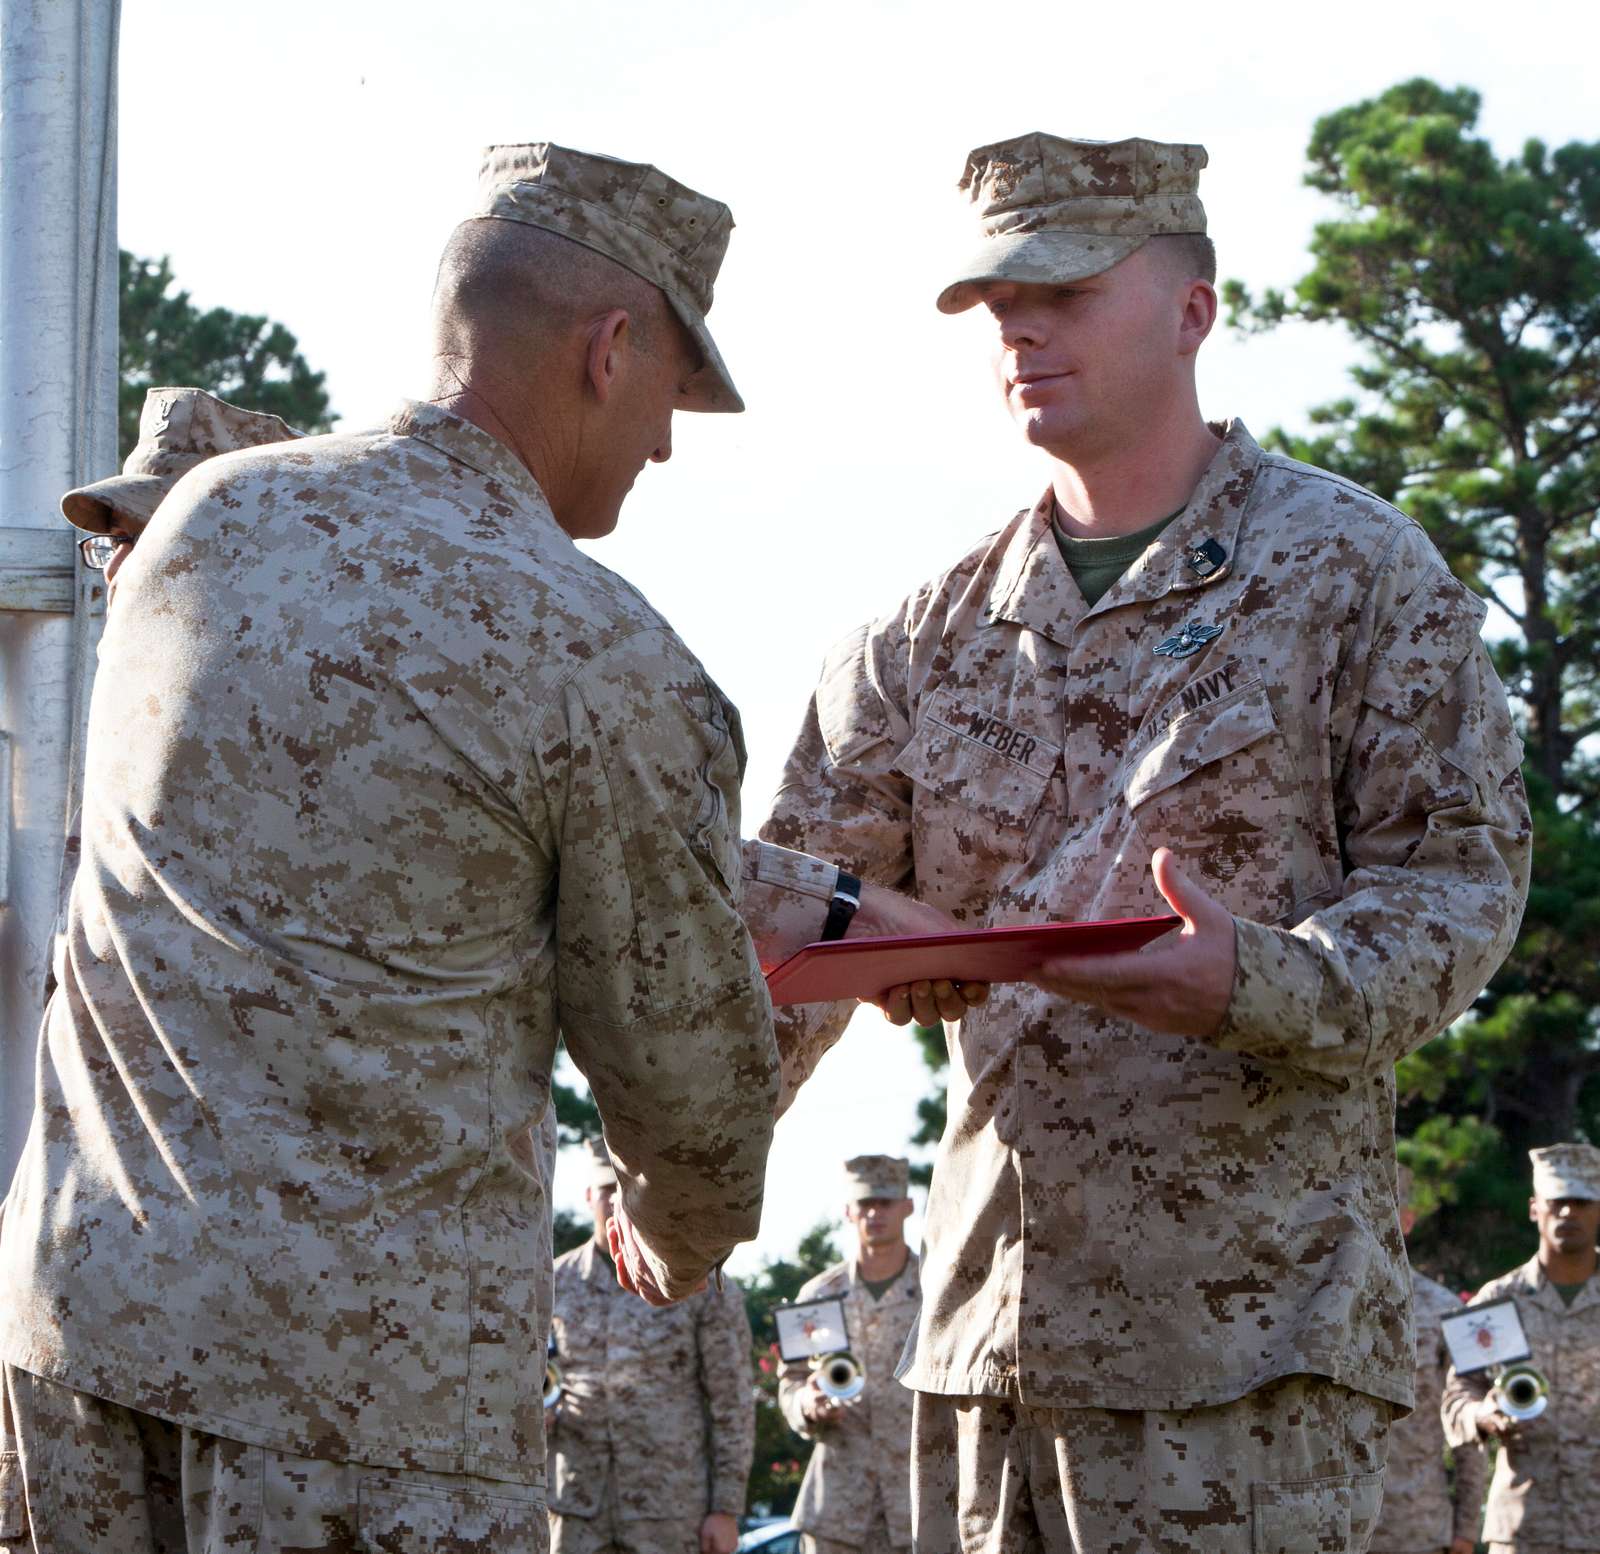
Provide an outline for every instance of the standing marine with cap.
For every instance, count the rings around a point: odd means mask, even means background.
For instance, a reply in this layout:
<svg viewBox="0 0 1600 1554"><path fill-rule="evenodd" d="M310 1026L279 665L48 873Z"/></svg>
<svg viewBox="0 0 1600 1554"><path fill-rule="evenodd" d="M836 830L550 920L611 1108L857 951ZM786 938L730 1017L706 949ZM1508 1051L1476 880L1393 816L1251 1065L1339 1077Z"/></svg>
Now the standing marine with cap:
<svg viewBox="0 0 1600 1554"><path fill-rule="evenodd" d="M1600 1149L1586 1143L1566 1143L1530 1151L1533 1173L1529 1218L1538 1228L1539 1247L1529 1262L1483 1286L1472 1305L1508 1297L1514 1300L1530 1350L1530 1361L1549 1382L1548 1406L1537 1418L1518 1423L1499 1411L1490 1395L1493 1372L1449 1373L1441 1406L1446 1435L1458 1453L1494 1436L1499 1446L1481 1535L1493 1554L1542 1554L1600 1549L1600 1279L1595 1278L1600 1234Z"/></svg>
<svg viewBox="0 0 1600 1554"><path fill-rule="evenodd" d="M922 1316L901 1377L916 1393L913 1493L919 1550L1364 1548L1379 1507L1387 1421L1414 1396L1409 1284L1394 1198L1393 1064L1466 1010L1514 941L1529 875L1529 823L1511 714L1479 636L1485 606L1455 580L1417 523L1346 480L1261 449L1240 422L1208 423L1199 410L1194 361L1216 318L1215 262L1197 189L1204 149L1132 139L1107 144L1032 134L973 151L964 175L984 236L938 299L943 312L983 308L1005 404L1050 473L1043 497L831 652L763 835L914 893L971 926L1180 913L1184 928L1137 953L1046 965L1035 984L1000 987L953 1035L949 1108L924 1227ZM790 1091L837 1035L849 1011L785 1012L778 1036ZM893 994L892 1018L961 1012L937 982Z"/></svg>
<svg viewBox="0 0 1600 1554"><path fill-rule="evenodd" d="M196 387L155 387L148 389L140 417L139 438L119 474L70 491L60 499L63 516L85 534L78 547L86 565L104 574L107 607L115 595L117 574L166 495L183 475L206 459L237 450L288 441L303 436L276 415L244 409ZM82 809L73 815L64 843L54 952L64 946L67 902L81 853ZM46 980L46 1002L58 981L53 952Z"/></svg>
<svg viewBox="0 0 1600 1554"><path fill-rule="evenodd" d="M585 1196L596 1226L593 1239L555 1260L551 1337L564 1388L547 1417L551 1554L733 1554L755 1448L755 1423L751 1333L740 1287L732 1280L719 1281L686 1300L664 1308L651 1307L620 1287L613 1268L605 1227L615 1208L618 1176L602 1140L588 1144L590 1174Z"/></svg>
<svg viewBox="0 0 1600 1554"><path fill-rule="evenodd" d="M534 144L488 152L476 210L446 244L432 312L433 389L377 429L225 454L182 478L118 575L88 732L84 850L69 909L62 979L45 1018L35 1112L0 1234L0 1352L13 1454L0 1461L4 1526L49 1505L39 1540L74 1549L91 1533L108 1548L349 1546L542 1551L547 1542L541 1388L549 1307L548 1153L538 1142L558 1028L596 1096L623 1182L614 1230L631 1285L657 1302L687 1296L758 1223L778 1066L757 952L738 915L746 891L789 904L767 912L775 957L815 936L835 894L836 866L740 840L738 719L672 629L639 593L572 543L609 532L642 465L670 456L673 411L739 407L703 318L732 223L727 209L644 165Z"/></svg>
<svg viewBox="0 0 1600 1554"><path fill-rule="evenodd" d="M1410 1271L1416 1356L1414 1411L1391 1425L1381 1515L1370 1545L1371 1554L1473 1554L1482 1515L1486 1464L1484 1451L1477 1443L1456 1446L1448 1469L1439 1404L1449 1368L1449 1355L1440 1324L1442 1317L1461 1310L1461 1300L1450 1290L1412 1267ZM1399 1167L1398 1196L1401 1230L1408 1243L1418 1219L1412 1171Z"/></svg>
<svg viewBox="0 0 1600 1554"><path fill-rule="evenodd" d="M904 1226L912 1208L907 1159L882 1155L860 1155L845 1162L846 1217L857 1239L853 1255L804 1284L797 1300L839 1299L843 1302L850 1350L862 1371L866 1390L846 1403L826 1397L812 1368L803 1361L787 1365L780 1379L779 1401L791 1428L815 1443L791 1520L804 1531L803 1554L843 1554L848 1551L910 1550L912 1538L910 1476L912 1394L892 1379L919 1305L919 1261L905 1241Z"/></svg>

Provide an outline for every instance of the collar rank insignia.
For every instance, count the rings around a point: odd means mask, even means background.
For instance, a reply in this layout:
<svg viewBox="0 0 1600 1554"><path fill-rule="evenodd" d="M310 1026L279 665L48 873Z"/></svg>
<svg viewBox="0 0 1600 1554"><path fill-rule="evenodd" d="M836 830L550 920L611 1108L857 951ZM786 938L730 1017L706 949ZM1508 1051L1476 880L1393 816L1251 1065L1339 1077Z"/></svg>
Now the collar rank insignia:
<svg viewBox="0 0 1600 1554"><path fill-rule="evenodd" d="M1184 555L1185 564L1201 578L1209 577L1218 570L1226 559L1226 551L1216 539L1209 537L1187 550Z"/></svg>
<svg viewBox="0 0 1600 1554"><path fill-rule="evenodd" d="M1192 620L1186 624L1178 634L1162 641L1154 650L1157 655L1177 659L1190 657L1221 634L1223 627L1204 624L1198 620Z"/></svg>

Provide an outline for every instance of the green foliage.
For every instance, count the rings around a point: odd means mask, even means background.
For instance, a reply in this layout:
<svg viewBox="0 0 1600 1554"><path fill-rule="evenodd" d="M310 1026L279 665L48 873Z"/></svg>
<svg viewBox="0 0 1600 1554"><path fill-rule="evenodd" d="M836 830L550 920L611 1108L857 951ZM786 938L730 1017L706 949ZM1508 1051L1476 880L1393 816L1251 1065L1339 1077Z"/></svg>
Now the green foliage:
<svg viewBox="0 0 1600 1554"><path fill-rule="evenodd" d="M186 290L169 294L174 279L168 258L150 261L122 251L119 256L120 292L119 444L124 458L137 440L139 415L148 387L168 385L201 387L242 408L275 414L303 432L328 431L332 418L323 372L314 372L299 351L294 334L263 316L237 314L219 307L203 311L193 305Z"/></svg>
<svg viewBox="0 0 1600 1554"><path fill-rule="evenodd" d="M1494 600L1511 631L1493 644L1497 664L1517 705L1536 840L1533 886L1518 946L1467 1019L1399 1066L1401 1156L1412 1163L1431 1215L1413 1238L1418 1262L1471 1285L1530 1255L1526 1149L1565 1138L1600 1137L1600 767L1600 546L1595 522L1600 506L1600 144L1528 142L1519 156L1503 160L1475 130L1480 97L1418 78L1321 118L1312 132L1306 181L1333 200L1334 213L1313 232L1310 269L1289 293L1269 290L1258 302L1236 281L1224 288L1233 324L1251 332L1292 320L1341 325L1363 348L1349 394L1311 411L1309 436L1275 433L1267 440L1290 454L1344 474L1400 505L1424 524L1458 575Z"/></svg>
<svg viewBox="0 0 1600 1554"><path fill-rule="evenodd" d="M936 1146L942 1137L947 1119L947 1088L944 1077L948 1064L948 1047L943 1025L923 1026L914 1024L911 1029L925 1063L935 1077L934 1088L917 1103L918 1125L910 1141L913 1146ZM910 1175L913 1182L926 1187L931 1183L932 1163L912 1163Z"/></svg>
<svg viewBox="0 0 1600 1554"><path fill-rule="evenodd" d="M772 1307L794 1299L805 1282L841 1260L831 1227L824 1223L814 1226L800 1241L794 1259L770 1259L743 1289L755 1350L757 1396L755 1456L747 1502L752 1514L785 1515L792 1509L812 1446L791 1433L776 1403L780 1369Z"/></svg>
<svg viewBox="0 0 1600 1554"><path fill-rule="evenodd" d="M594 1236L593 1220L587 1216L564 1209L556 1209L553 1213L553 1254L558 1256L583 1245Z"/></svg>

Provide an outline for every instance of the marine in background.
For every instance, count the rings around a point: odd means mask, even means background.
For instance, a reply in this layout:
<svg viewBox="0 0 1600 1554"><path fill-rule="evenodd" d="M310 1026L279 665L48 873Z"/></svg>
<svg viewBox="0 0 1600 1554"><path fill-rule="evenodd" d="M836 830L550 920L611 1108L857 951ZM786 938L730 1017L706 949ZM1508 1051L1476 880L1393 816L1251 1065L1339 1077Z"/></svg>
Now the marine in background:
<svg viewBox="0 0 1600 1554"><path fill-rule="evenodd" d="M754 1454L755 1426L751 1335L740 1287L729 1278L665 1309L650 1306L619 1286L607 1242L607 1222L615 1212L618 1177L602 1140L589 1142L589 1175L585 1197L595 1223L595 1237L555 1261L552 1314L553 1357L562 1379L558 1399L546 1414L551 1554L732 1554Z"/></svg>
<svg viewBox="0 0 1600 1554"><path fill-rule="evenodd" d="M1533 1193L1528 1213L1539 1234L1538 1250L1528 1262L1482 1287L1471 1304L1513 1298L1530 1348L1530 1361L1549 1383L1548 1404L1540 1417L1518 1423L1496 1407L1492 1372L1448 1373L1441 1410L1447 1440L1459 1453L1493 1439L1499 1442L1481 1535L1493 1554L1542 1554L1600 1550L1600 1280L1596 1276L1600 1213L1600 1149L1585 1143L1565 1143L1530 1151Z"/></svg>
<svg viewBox="0 0 1600 1554"><path fill-rule="evenodd" d="M910 1461L913 1395L893 1378L920 1302L919 1259L906 1243L904 1227L913 1206L908 1194L909 1162L902 1157L859 1155L844 1163L845 1217L856 1243L849 1257L805 1283L797 1300L839 1299L843 1301L850 1351L862 1370L866 1389L849 1403L832 1400L822 1391L816 1371L805 1362L790 1362L780 1377L779 1402L787 1422L803 1438L815 1442L791 1520L804 1531L804 1554L846 1554L850 1551L910 1550L911 1542Z"/></svg>

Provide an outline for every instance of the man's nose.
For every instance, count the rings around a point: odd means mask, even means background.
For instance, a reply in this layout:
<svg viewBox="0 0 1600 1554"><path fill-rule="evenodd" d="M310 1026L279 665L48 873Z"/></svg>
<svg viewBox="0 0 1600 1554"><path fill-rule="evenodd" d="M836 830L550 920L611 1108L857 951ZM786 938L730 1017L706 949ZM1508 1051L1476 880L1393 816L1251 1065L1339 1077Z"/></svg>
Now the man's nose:
<svg viewBox="0 0 1600 1554"><path fill-rule="evenodd" d="M1040 347L1048 336L1047 322L1039 309L1016 307L1004 315L1001 320L1001 340L1006 349L1011 351Z"/></svg>

